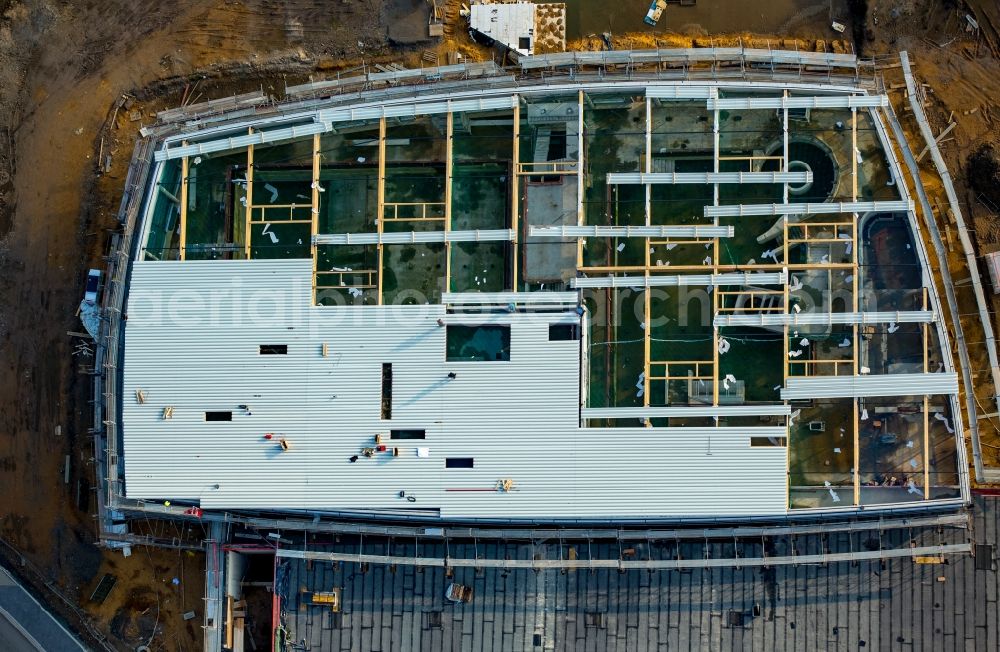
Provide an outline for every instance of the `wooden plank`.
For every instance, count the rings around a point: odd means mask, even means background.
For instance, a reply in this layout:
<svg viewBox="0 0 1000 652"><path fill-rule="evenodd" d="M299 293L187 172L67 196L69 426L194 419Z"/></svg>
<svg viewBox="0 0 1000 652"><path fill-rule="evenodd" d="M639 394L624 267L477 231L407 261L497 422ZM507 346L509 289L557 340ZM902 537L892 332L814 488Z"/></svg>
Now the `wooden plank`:
<svg viewBox="0 0 1000 652"><path fill-rule="evenodd" d="M378 154L377 201L376 223L379 240L377 246L378 271L377 286L377 305L382 305L384 257L383 246L381 239L383 228L385 204L385 192L386 148L385 144L386 136L386 121L384 116L379 119Z"/></svg>
<svg viewBox="0 0 1000 652"><path fill-rule="evenodd" d="M511 190L510 224L514 234L514 240L512 246L512 290L516 292L519 288L519 268L521 245L519 218L520 197L519 174L510 174ZM514 95L513 132L512 169L516 170L520 161L520 96Z"/></svg>
<svg viewBox="0 0 1000 652"><path fill-rule="evenodd" d="M179 258L182 262L186 257L187 231L187 216L189 196L189 161L188 157L182 157L182 164L180 206Z"/></svg>
<svg viewBox="0 0 1000 652"><path fill-rule="evenodd" d="M444 230L446 235L451 230L452 216L453 188L454 165L453 158L453 132L454 114L450 110L446 117L446 133L445 210ZM445 292L451 292L451 244L445 236Z"/></svg>
<svg viewBox="0 0 1000 652"><path fill-rule="evenodd" d="M247 194L245 208L245 232L244 236L245 244L245 259L249 260L251 258L252 246L252 234L251 229L253 202L254 159L254 145L250 144L247 150L247 169L246 173L247 183ZM253 133L252 127L247 132Z"/></svg>
<svg viewBox="0 0 1000 652"><path fill-rule="evenodd" d="M319 231L320 183L320 135L316 134L313 138L311 197L311 233L312 281L311 304L316 305L316 294L318 259L318 248L314 240ZM326 344L324 344L324 356L326 353Z"/></svg>
<svg viewBox="0 0 1000 652"><path fill-rule="evenodd" d="M584 93L582 89L578 93L578 152L577 185L577 222L578 226L585 226L584 197L584 176L585 158L584 154L585 144L584 131L585 127L584 114ZM577 268L583 267L583 243L582 239L578 239L577 244Z"/></svg>

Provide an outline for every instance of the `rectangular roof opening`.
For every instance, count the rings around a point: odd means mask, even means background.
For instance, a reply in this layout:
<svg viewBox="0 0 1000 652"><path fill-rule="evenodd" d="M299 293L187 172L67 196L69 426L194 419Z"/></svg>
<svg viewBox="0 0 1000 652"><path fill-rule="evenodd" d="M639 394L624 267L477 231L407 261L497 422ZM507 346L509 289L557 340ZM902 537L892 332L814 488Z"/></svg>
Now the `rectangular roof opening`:
<svg viewBox="0 0 1000 652"><path fill-rule="evenodd" d="M381 386L381 402L380 415L382 420L391 420L392 410L392 363L382 363Z"/></svg>
<svg viewBox="0 0 1000 652"><path fill-rule="evenodd" d="M448 325L446 335L446 360L451 361L510 361L511 329L509 325L492 325Z"/></svg>
<svg viewBox="0 0 1000 652"><path fill-rule="evenodd" d="M426 438L425 430L411 429L399 429L397 430L391 430L390 435L391 439L409 439L411 440L416 439L421 440Z"/></svg>
<svg viewBox="0 0 1000 652"><path fill-rule="evenodd" d="M579 340L579 328L577 324L569 323L564 324L549 324L549 341Z"/></svg>
<svg viewBox="0 0 1000 652"><path fill-rule="evenodd" d="M446 468L462 468L471 469L474 465L474 458L470 457L464 457L460 458L446 458Z"/></svg>
<svg viewBox="0 0 1000 652"><path fill-rule="evenodd" d="M261 344L259 347L259 351L260 355L286 355L288 351L288 348L286 344Z"/></svg>
<svg viewBox="0 0 1000 652"><path fill-rule="evenodd" d="M205 411L205 421L232 421L232 411Z"/></svg>

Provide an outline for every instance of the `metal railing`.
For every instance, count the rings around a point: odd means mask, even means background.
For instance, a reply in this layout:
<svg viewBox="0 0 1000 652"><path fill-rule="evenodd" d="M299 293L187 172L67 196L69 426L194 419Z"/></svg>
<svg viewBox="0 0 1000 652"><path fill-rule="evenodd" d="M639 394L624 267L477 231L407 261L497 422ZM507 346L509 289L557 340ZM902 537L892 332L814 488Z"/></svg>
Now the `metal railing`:
<svg viewBox="0 0 1000 652"><path fill-rule="evenodd" d="M105 540L105 535L113 534L110 513L114 509L121 492L118 445L120 434L118 421L119 407L119 347L122 337L122 321L134 232L139 223L138 216L145 199L145 191L153 157L155 141L149 138L137 140L127 174L124 191L118 215L123 230L112 237L105 278L107 279L102 300L100 328L96 340L94 390L94 416L93 427L95 454L95 469L98 503L98 521L100 538L108 545L116 545L111 539Z"/></svg>

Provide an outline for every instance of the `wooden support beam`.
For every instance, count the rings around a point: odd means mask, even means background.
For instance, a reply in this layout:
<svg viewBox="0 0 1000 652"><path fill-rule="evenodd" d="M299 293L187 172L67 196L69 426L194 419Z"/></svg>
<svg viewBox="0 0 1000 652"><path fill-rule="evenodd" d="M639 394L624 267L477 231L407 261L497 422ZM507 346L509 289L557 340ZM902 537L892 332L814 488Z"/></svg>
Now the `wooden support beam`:
<svg viewBox="0 0 1000 652"><path fill-rule="evenodd" d="M854 458L854 505L861 505L860 454L860 401L856 397L853 402L854 424L853 436ZM855 211L852 216L853 229L852 234L852 263L854 267L852 278L852 308L854 312L859 312L858 275L858 251L860 247L857 238L857 229L858 215ZM857 180L858 162L857 137L857 108L852 106L852 149L851 153L852 169L852 202L856 202L858 197L858 184ZM859 339L859 325L855 323L852 327L852 356L854 360L853 371L855 376L859 375L859 362L860 358Z"/></svg>
<svg viewBox="0 0 1000 652"><path fill-rule="evenodd" d="M381 237L383 229L385 202L385 192L386 148L385 144L386 136L386 120L384 116L379 119L378 155L377 202L376 230L380 237L377 246L377 305L382 305L384 252Z"/></svg>
<svg viewBox="0 0 1000 652"><path fill-rule="evenodd" d="M957 122L951 122L935 139L936 143L940 144L947 134L948 134L957 126ZM916 156L916 161L919 163L922 159L929 151L929 144Z"/></svg>
<svg viewBox="0 0 1000 652"><path fill-rule="evenodd" d="M179 253L179 259L182 261L186 259L187 229L187 215L189 196L188 178L189 176L189 157L182 157L182 164L180 199L179 203L180 211ZM182 144L186 145L186 141Z"/></svg>
<svg viewBox="0 0 1000 652"><path fill-rule="evenodd" d="M713 323L712 337L713 373L713 405L719 405L719 385L720 379L719 348L720 332L719 327ZM713 172L720 173L720 111L716 108L713 112ZM713 274L718 274L719 268L719 239L715 237L713 246L711 265ZM713 315L718 314L719 306L718 289L713 287L711 289L713 308ZM713 184L713 206L718 206L720 197L719 188L719 182ZM718 98L718 90L714 86L711 92L711 97ZM720 217L715 217L713 221L715 226L720 226Z"/></svg>
<svg viewBox="0 0 1000 652"><path fill-rule="evenodd" d="M647 95L645 105L645 146L644 169L647 174L652 174L652 135L651 131L652 127L651 123L652 117L652 99ZM651 196L652 186L647 184L645 188L645 224L648 226L652 225L651 208ZM647 240L647 251L649 243Z"/></svg>
<svg viewBox="0 0 1000 652"><path fill-rule="evenodd" d="M245 259L249 260L251 257L252 239L251 224L252 220L253 198L254 160L254 145L250 144L247 150L247 169L246 173L247 183L247 193L245 207L245 232L244 236L245 244ZM252 134L254 130L251 128L247 131Z"/></svg>
<svg viewBox="0 0 1000 652"><path fill-rule="evenodd" d="M783 151L780 165L783 172L788 171L789 151L789 114L787 104L782 109L783 137ZM786 323L783 327L783 374L782 387L786 386L790 370L789 345L789 333L790 325ZM791 482L790 455L788 455L791 445L791 427L789 427L786 442L786 508L791 508L790 492ZM787 264L789 257L788 226L788 215L782 216L784 237L782 241L782 262ZM783 287L784 301L783 305L786 315L790 308L790 292L789 287L791 280L790 275ZM789 203L789 185L786 181L783 185L783 203ZM783 97L787 98L788 92L786 88L783 92ZM805 370L808 374L808 366Z"/></svg>
<svg viewBox="0 0 1000 652"><path fill-rule="evenodd" d="M923 436L924 497L928 501L931 497L930 464L931 453L930 448L929 421L929 396L923 395ZM928 354L929 340L929 324L925 322L922 326L923 360L923 373L929 373L929 358ZM925 286L922 297L922 308L927 311L928 299L928 292Z"/></svg>
<svg viewBox="0 0 1000 652"><path fill-rule="evenodd" d="M519 175L511 174L511 210L510 221L514 236L512 247L512 290L517 292L519 288L520 257L522 249L520 245L521 241L519 218L520 190ZM512 160L512 170L516 170L520 162L520 96L515 96L513 115L513 137Z"/></svg>
<svg viewBox="0 0 1000 652"><path fill-rule="evenodd" d="M320 183L320 134L315 134L313 138L311 200L311 254L313 267L311 301L312 305L316 305L316 293L318 262L318 247L315 242L315 238L319 231Z"/></svg>
<svg viewBox="0 0 1000 652"><path fill-rule="evenodd" d="M651 292L649 288L643 289L644 311L644 326L643 330L644 350L644 382L643 407L649 407L651 386L650 378L651 374L651 328L650 324L651 320ZM651 422L647 420L646 425L651 427Z"/></svg>
<svg viewBox="0 0 1000 652"><path fill-rule="evenodd" d="M584 170L585 163L584 150L585 143L584 134L585 121L584 120L584 93L582 89L578 93L578 160L577 179L578 183L577 194L577 222L578 226L585 226L584 203L584 183L585 179ZM578 238L577 247L577 268L583 267L583 240Z"/></svg>
<svg viewBox="0 0 1000 652"><path fill-rule="evenodd" d="M453 183L453 134L454 112L448 111L446 118L446 154L445 204L444 208L445 218L444 222L445 240L445 275L444 292L451 292L451 264L452 244L447 238L447 232L451 229L452 215Z"/></svg>
<svg viewBox="0 0 1000 652"><path fill-rule="evenodd" d="M852 149L851 153L852 169L852 201L857 201L858 191L857 173L858 167L857 131L857 108L851 108L852 118Z"/></svg>
<svg viewBox="0 0 1000 652"><path fill-rule="evenodd" d="M645 287L643 292L644 298L644 325L643 330L644 352L644 382L643 405L647 408L650 404L651 384L650 380L651 370L650 366L651 354L651 295L650 288ZM645 152L643 165L646 173L652 173L651 134L651 99L647 96L645 102ZM645 226L651 226L651 185L646 185L645 190ZM646 237L644 241L645 270L644 275L648 278L651 261L651 238ZM651 420L646 420L646 425L651 427Z"/></svg>

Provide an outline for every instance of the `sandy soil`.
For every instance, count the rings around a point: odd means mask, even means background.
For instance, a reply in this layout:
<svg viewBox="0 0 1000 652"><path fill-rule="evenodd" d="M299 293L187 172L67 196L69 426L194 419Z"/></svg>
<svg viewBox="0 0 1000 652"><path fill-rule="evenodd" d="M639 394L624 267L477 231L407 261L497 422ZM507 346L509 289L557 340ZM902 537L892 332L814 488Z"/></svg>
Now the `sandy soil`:
<svg viewBox="0 0 1000 652"><path fill-rule="evenodd" d="M73 354L78 341L66 333L81 330L74 317L87 267L101 264L136 131L154 109L178 105L186 88L197 101L258 88L280 95L285 82L379 58L418 66L422 44L401 49L390 42L386 6L377 0L176 0L168 4L121 0L0 0L0 372L5 380L0 384L0 535L41 570L27 578L37 586L46 582L88 611L87 617L122 650L151 640L153 649L199 650L203 557L195 553L137 548L129 559L95 548L90 458L88 357ZM996 137L996 127L987 105L1000 97L997 39L998 11L995 0L970 2L991 40L977 47L961 35L960 15L930 0L872 1L866 25L871 52L892 52L906 47L914 57L922 80L930 84L935 130L943 129L952 110L958 126L943 146L964 194L964 157L984 140ZM712 36L714 44L738 43L849 52L850 42L821 38L811 29L768 39L746 35ZM445 42L434 46L443 61L446 50L457 50L471 60L487 59L491 53L472 43L458 16L461 0L447 0ZM616 35L616 47L688 46L708 43L704 36ZM118 584L103 605L89 604L88 597L105 572L118 576ZM121 93L135 94L138 104L109 118ZM200 533L169 532L164 525L148 524L151 531L162 536L196 536ZM113 158L110 172L97 175L98 151ZM968 207L980 226L989 220L972 198ZM952 266L955 278L964 277L957 245ZM969 292L962 291L963 312L972 312ZM180 614L196 609L199 618L185 623ZM583 41L572 45L599 49L599 42ZM70 460L69 483L63 477L66 455ZM1000 446L1000 438L992 431L988 444ZM13 554L0 545L0 557L10 560Z"/></svg>
<svg viewBox="0 0 1000 652"><path fill-rule="evenodd" d="M0 2L0 372L0 495L4 495L0 535L41 569L41 577L27 576L36 586L47 580L72 602L79 602L117 647L129 649L152 638L154 649L200 649L203 557L175 551L136 549L130 559L94 547L91 450L88 432L90 382L86 372L92 360L73 353L78 341L66 332L82 330L75 317L86 269L101 263L121 192L124 173L139 124L121 110L111 124L111 106L126 91L151 100L133 107L145 115L154 108L178 104L186 83L196 70L210 77L195 90L207 99L257 87L280 93L285 81L283 74L348 64L390 52L383 5L375 0L232 1L151 3L122 0ZM119 582L103 606L89 603L89 595L105 572L116 574ZM98 151L113 158L110 173L96 176ZM182 612L196 609L199 619L184 623ZM62 481L66 456L70 459L69 483ZM219 77L220 70L229 70L236 82Z"/></svg>

